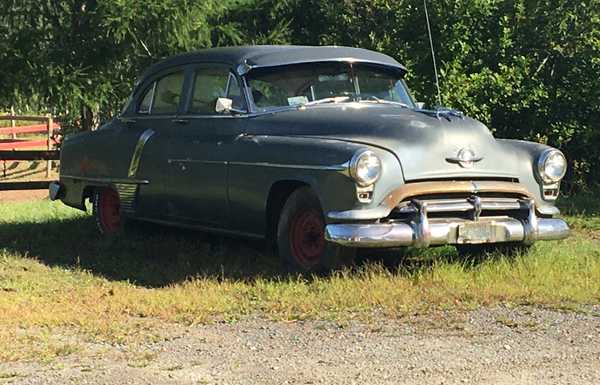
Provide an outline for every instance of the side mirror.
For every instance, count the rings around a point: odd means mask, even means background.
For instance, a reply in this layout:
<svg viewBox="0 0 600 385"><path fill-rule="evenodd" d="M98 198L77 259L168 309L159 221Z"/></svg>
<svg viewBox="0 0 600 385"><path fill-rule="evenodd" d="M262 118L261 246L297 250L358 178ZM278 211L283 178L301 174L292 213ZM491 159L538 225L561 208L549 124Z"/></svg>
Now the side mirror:
<svg viewBox="0 0 600 385"><path fill-rule="evenodd" d="M424 109L425 105L425 102L416 102L416 104L417 108L421 110Z"/></svg>
<svg viewBox="0 0 600 385"><path fill-rule="evenodd" d="M231 99L227 98L218 98L216 102L215 111L218 113L227 113L231 111L233 102Z"/></svg>

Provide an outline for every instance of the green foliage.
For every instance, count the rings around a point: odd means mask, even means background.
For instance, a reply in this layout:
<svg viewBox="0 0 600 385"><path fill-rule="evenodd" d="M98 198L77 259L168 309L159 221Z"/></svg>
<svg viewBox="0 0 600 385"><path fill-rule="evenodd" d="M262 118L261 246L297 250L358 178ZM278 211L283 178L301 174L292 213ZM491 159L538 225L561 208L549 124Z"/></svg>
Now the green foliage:
<svg viewBox="0 0 600 385"><path fill-rule="evenodd" d="M21 109L47 110L62 117L65 124L79 126L81 110L84 106L105 120L119 111L139 72L152 63L168 55L212 46L213 35L220 40L235 40L238 36L224 24L214 28L212 21L230 2L219 0L192 1L188 0L158 1L124 0L75 0L55 1L49 0L33 1L9 0L0 18L0 89L5 91L0 96L0 106L14 106Z"/></svg>
<svg viewBox="0 0 600 385"><path fill-rule="evenodd" d="M66 0L4 0L8 3L0 19L0 104L0 109L12 106L40 110L51 107L52 112L76 122L83 104L104 118L114 115L126 97L137 74L149 64L171 54L212 46L247 44L331 44L355 46L381 51L395 57L409 68L408 81L418 99L434 104L435 96L432 65L422 0ZM572 165L568 180L572 186L597 183L600 178L600 169L594 167L600 160L600 67L600 0L586 0L575 2L543 0L441 0L428 2L440 74L443 104L461 109L490 126L498 136L547 142L564 150Z"/></svg>

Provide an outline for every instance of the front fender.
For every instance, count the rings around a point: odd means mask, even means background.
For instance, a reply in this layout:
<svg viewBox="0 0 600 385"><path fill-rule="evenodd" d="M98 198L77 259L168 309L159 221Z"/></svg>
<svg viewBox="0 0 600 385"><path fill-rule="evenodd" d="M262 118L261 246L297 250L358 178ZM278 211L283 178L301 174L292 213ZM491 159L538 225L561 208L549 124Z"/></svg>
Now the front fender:
<svg viewBox="0 0 600 385"><path fill-rule="evenodd" d="M543 192L543 184L536 170L539 157L542 152L548 149L552 149L552 147L547 145L529 141L509 139L497 139L498 143L506 148L506 153L518 158L521 165L519 177L519 181L526 186L529 191L535 196L536 200L541 203L538 209L541 213L548 214L556 214L556 209L553 200L545 200Z"/></svg>
<svg viewBox="0 0 600 385"><path fill-rule="evenodd" d="M236 146L235 156L228 164L229 179L228 189L231 211L234 218L236 212L244 212L244 223L233 223L237 230L265 233L265 214L270 191L272 186L281 181L297 182L311 186L319 198L324 212L376 207L393 187L394 184L403 183L402 173L398 162L394 155L388 151L366 145L337 140L287 136L263 135L248 135L239 140ZM350 177L348 170L349 162L355 153L363 148L374 151L381 158L383 165L381 178L376 184L371 203L360 203L357 198L355 181Z"/></svg>

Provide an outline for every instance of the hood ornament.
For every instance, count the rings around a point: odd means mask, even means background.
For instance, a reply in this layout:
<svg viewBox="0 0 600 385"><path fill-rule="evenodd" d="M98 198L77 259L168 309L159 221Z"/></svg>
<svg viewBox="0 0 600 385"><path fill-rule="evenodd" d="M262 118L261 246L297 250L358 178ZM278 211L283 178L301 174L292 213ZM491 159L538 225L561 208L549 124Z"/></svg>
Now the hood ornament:
<svg viewBox="0 0 600 385"><path fill-rule="evenodd" d="M468 148L461 148L458 152L456 157L449 157L445 160L451 163L458 163L461 167L466 168L472 168L475 163L481 161L484 157L477 157L475 153L472 149Z"/></svg>

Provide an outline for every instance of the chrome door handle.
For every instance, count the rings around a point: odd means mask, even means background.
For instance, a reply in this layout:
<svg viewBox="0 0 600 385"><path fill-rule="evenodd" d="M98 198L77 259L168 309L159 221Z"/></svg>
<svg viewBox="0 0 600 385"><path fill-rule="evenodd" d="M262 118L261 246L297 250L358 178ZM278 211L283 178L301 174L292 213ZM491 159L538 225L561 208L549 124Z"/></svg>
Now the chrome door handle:
<svg viewBox="0 0 600 385"><path fill-rule="evenodd" d="M189 120L185 119L173 119L172 122L174 123L181 124L185 124L189 123Z"/></svg>

